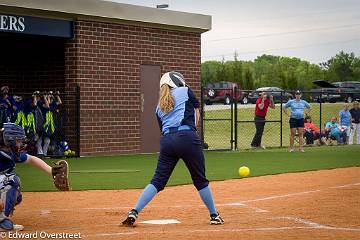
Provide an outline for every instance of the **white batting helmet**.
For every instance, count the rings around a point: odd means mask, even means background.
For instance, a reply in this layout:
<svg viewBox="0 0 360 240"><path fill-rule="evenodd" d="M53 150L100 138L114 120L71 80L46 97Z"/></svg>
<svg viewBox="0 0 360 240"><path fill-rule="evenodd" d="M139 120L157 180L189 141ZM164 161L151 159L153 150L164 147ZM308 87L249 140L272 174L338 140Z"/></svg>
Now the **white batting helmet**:
<svg viewBox="0 0 360 240"><path fill-rule="evenodd" d="M166 84L173 88L182 87L186 86L186 84L183 76L181 73L173 71L163 74L160 80L160 87L165 84Z"/></svg>

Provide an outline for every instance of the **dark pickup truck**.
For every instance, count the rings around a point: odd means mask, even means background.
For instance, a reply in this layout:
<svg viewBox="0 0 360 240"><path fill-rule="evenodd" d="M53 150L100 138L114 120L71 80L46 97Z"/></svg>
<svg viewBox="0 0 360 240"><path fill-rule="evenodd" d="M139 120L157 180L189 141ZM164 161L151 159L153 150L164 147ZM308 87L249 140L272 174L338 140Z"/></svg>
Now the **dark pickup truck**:
<svg viewBox="0 0 360 240"><path fill-rule="evenodd" d="M349 103L355 100L360 99L360 81L355 81L335 82L331 83L324 80L317 80L312 82L322 88L316 89L312 89L310 93L310 99L314 101L321 102L328 102L333 103L341 101L344 101Z"/></svg>

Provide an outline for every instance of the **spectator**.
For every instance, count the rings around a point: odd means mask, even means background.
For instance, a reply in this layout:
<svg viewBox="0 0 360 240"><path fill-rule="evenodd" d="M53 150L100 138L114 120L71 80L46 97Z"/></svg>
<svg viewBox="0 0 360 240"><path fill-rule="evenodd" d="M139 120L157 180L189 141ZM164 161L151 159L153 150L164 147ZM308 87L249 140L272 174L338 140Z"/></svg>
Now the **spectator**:
<svg viewBox="0 0 360 240"><path fill-rule="evenodd" d="M14 100L12 96L9 96L9 87L7 86L2 86L0 90L1 94L0 105L0 127L2 127L3 123L7 122L11 122L13 120L14 116L13 106L15 101Z"/></svg>
<svg viewBox="0 0 360 240"><path fill-rule="evenodd" d="M330 122L327 123L325 127L325 130L328 136L328 139L331 141L332 138L335 138L338 143L339 144L343 144L346 137L345 132L341 131L341 128L337 122L337 118L336 117L332 117Z"/></svg>
<svg viewBox="0 0 360 240"><path fill-rule="evenodd" d="M38 132L36 141L37 153L40 158L43 157L47 156L47 152L50 142L50 136L52 135L53 131L53 121L51 121L52 117L52 115L50 112L49 98L48 94L45 92L41 94L41 98L37 101L37 105L40 110L41 114L43 118L43 124L42 126L38 126L37 132ZM37 121L41 121L39 116L38 118L37 116Z"/></svg>
<svg viewBox="0 0 360 240"><path fill-rule="evenodd" d="M37 131L36 122L36 117L35 117L37 106L37 102L39 99L40 92L36 91L32 94L32 98L27 100L25 104L25 111L27 123L27 129L25 129L26 134L28 138L32 139L36 138Z"/></svg>
<svg viewBox="0 0 360 240"><path fill-rule="evenodd" d="M307 116L311 110L309 103L304 100L301 99L301 93L298 89L295 93L295 95L296 99L289 100L285 105L283 111L288 117L289 115L286 110L287 108L291 108L291 113L289 121L291 133L290 138L290 145L289 152L293 152L294 150L294 139L297 131L298 133L300 146L299 147L300 152L304 152L304 147L303 149L304 141L303 137L304 129L304 111L306 107L308 110L306 114Z"/></svg>
<svg viewBox="0 0 360 240"><path fill-rule="evenodd" d="M60 96L60 92L58 91L56 91L53 95L52 92L49 92L50 98L50 111L51 111L53 115L55 131L54 132L54 140L58 142L56 143L60 143L61 140L65 140L63 138L62 120L60 112L60 109L62 105L62 101Z"/></svg>
<svg viewBox="0 0 360 240"><path fill-rule="evenodd" d="M356 101L353 103L353 107L350 111L351 117L351 128L349 140L349 144L353 144L353 139L356 131L357 135L357 144L360 144L360 110L359 103L360 102Z"/></svg>
<svg viewBox="0 0 360 240"><path fill-rule="evenodd" d="M340 111L339 116L339 120L341 129L345 132L346 136L346 138L344 142L346 144L348 144L350 133L351 119L351 115L349 109L349 105L346 103L345 102L343 110Z"/></svg>
<svg viewBox="0 0 360 240"><path fill-rule="evenodd" d="M24 110L25 106L24 102L24 98L21 96L15 96L13 97L14 99L13 110L14 110L16 118L15 123L24 129L26 129L27 125L27 121Z"/></svg>
<svg viewBox="0 0 360 240"><path fill-rule="evenodd" d="M256 101L255 112L254 123L255 121L256 132L253 138L251 145L252 148L258 148L260 147L264 149L266 148L262 144L261 146L261 141L265 124L266 119L265 118L267 113L268 107L272 108L274 110L275 106L272 95L268 95L266 92L262 92L262 93Z"/></svg>
<svg viewBox="0 0 360 240"><path fill-rule="evenodd" d="M325 138L321 133L319 128L313 123L312 124L312 120L310 116L306 116L305 118L304 129L304 135L306 140L306 144L313 144L315 140L319 140L320 144L326 144L326 142Z"/></svg>

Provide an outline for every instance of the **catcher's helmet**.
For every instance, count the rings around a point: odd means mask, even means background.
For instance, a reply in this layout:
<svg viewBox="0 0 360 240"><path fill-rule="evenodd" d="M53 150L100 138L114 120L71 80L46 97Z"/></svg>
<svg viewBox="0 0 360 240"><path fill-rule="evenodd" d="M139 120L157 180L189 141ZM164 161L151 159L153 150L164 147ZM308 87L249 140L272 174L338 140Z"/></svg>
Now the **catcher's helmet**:
<svg viewBox="0 0 360 240"><path fill-rule="evenodd" d="M19 126L17 124L11 123L4 123L3 128L2 130L1 128L2 139L5 146L11 147L15 147L16 145L16 140L25 140L26 137L24 129L23 129Z"/></svg>
<svg viewBox="0 0 360 240"><path fill-rule="evenodd" d="M160 87L165 84L166 84L173 88L182 87L186 86L186 84L183 76L181 73L173 71L163 74L160 80Z"/></svg>

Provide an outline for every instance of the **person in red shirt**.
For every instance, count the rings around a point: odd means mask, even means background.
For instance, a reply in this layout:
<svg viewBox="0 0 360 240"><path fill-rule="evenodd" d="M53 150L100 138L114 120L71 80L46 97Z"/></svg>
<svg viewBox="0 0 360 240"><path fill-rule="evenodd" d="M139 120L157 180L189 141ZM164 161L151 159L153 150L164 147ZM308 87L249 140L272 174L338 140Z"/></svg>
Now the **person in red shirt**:
<svg viewBox="0 0 360 240"><path fill-rule="evenodd" d="M313 123L310 116L307 116L306 118L305 116L304 131L305 129L304 134L306 140L306 144L313 144L314 142L314 140L320 139L320 143L325 145L326 141L324 137L321 133L319 128Z"/></svg>
<svg viewBox="0 0 360 240"><path fill-rule="evenodd" d="M255 110L255 114L254 121L256 129L256 132L253 138L251 145L252 148L261 148L265 149L265 147L261 145L261 141L263 133L266 120L265 118L267 113L268 107L272 108L274 110L275 106L272 95L268 95L266 92L262 92L256 102Z"/></svg>

